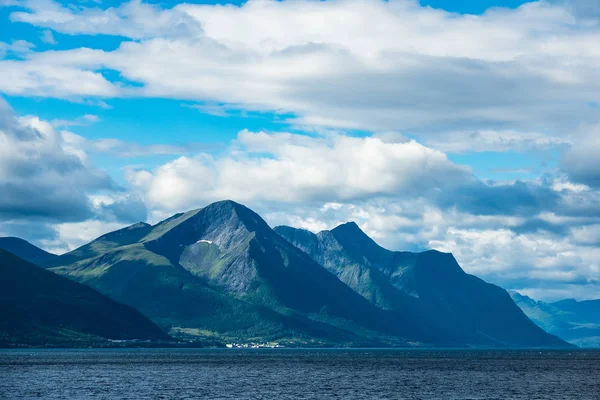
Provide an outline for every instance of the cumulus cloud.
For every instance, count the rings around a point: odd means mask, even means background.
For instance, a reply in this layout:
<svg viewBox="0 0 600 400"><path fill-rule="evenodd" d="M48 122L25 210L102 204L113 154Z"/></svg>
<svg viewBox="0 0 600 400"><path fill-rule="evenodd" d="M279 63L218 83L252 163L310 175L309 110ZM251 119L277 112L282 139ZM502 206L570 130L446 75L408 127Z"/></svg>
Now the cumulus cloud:
<svg viewBox="0 0 600 400"><path fill-rule="evenodd" d="M64 98L80 98L88 96L98 96L109 97L118 95L118 88L106 79L101 73L81 69L75 66L63 65L46 65L42 63L28 62L13 60L0 60L0 76L11 76L11 79L2 80L0 84L0 91L9 94Z"/></svg>
<svg viewBox="0 0 600 400"><path fill-rule="evenodd" d="M600 246L600 224L595 224L593 225L584 226L576 227L572 228L571 233L576 243L584 245Z"/></svg>
<svg viewBox="0 0 600 400"><path fill-rule="evenodd" d="M0 194L0 218L2 222L0 234L22 236L39 243L43 240L58 240L57 224L77 224L89 220L117 224L146 220L147 212L144 203L133 194L124 192L107 174L92 165L85 149L79 146L78 136L68 132L55 129L51 123L34 116L16 116L5 101L0 99Z"/></svg>
<svg viewBox="0 0 600 400"><path fill-rule="evenodd" d="M422 135L442 131L542 131L547 137L530 134L527 143L554 143L555 135L581 121L595 122L598 114L592 105L598 100L600 52L596 51L600 35L599 26L581 18L564 5L541 2L527 3L515 10L495 8L480 16L459 15L425 7L412 0L379 1L351 0L334 2L251 0L239 6L181 4L167 10L136 1L113 8L63 7L50 1L27 3L25 9L11 14L12 19L69 34L111 34L125 37L119 49L112 51L81 49L33 54L21 63L0 62L0 71L15 74L14 82L5 82L0 89L15 94L30 93L41 96L62 97L101 96L145 96L197 100L211 104L233 105L256 110L283 111L295 114L294 124L380 131L397 130ZM109 83L101 74L102 69L114 70L134 85ZM497 140L484 133L484 142L522 145L506 132ZM59 72L72 78L64 81L53 79ZM79 85L68 85L75 78Z"/></svg>
<svg viewBox="0 0 600 400"><path fill-rule="evenodd" d="M419 196L469 178L470 172L468 168L451 163L443 153L427 148L413 141L405 143L386 143L374 137L359 138L338 134L319 137L285 133L273 133L241 131L238 136L236 143L226 154L216 157L204 154L193 157L181 157L154 170L129 170L128 181L144 190L147 201L157 207L175 210L191 205L224 198L233 198L241 201L262 200L297 203L304 202L340 200L345 201L374 196L394 195L405 192L408 196Z"/></svg>
<svg viewBox="0 0 600 400"><path fill-rule="evenodd" d="M422 199L426 204L444 210L454 209L466 215L524 217L528 221L513 225L519 231L544 230L557 232L600 211L600 200L598 193L564 179L504 182L482 181L474 176L469 167L451 162L445 154L411 140L401 142L384 140L378 136L354 137L339 133L328 133L320 135L256 132L245 130L240 132L228 149L216 154L202 153L192 156L183 156L152 169L128 168L126 175L128 183L144 192L145 201L153 208L172 212L187 208L194 208L212 201L228 198L255 203L263 202L293 204L327 204L323 212L335 211L337 206L373 198L386 198L390 201Z"/></svg>
<svg viewBox="0 0 600 400"><path fill-rule="evenodd" d="M568 297L585 298L597 298L600 287L598 258L600 254L600 248L577 243L572 236L554 235L542 232L519 234L507 229L483 230L449 228L441 238L431 242L432 246L444 251L453 252L464 268L468 271L477 274L511 289L535 292L536 298L556 299L554 291L570 288Z"/></svg>
<svg viewBox="0 0 600 400"><path fill-rule="evenodd" d="M48 236L38 241L39 245L48 251L57 254L63 254L91 241L106 233L123 228L128 224L117 222L110 222L92 219L87 221L57 224L52 227L53 235L49 237Z"/></svg>
<svg viewBox="0 0 600 400"><path fill-rule="evenodd" d="M0 213L8 218L18 218L22 216L35 216L68 220L79 220L90 216L90 205L86 193L91 190L115 189L112 180L102 172L94 169L89 165L86 154L71 146L61 133L53 129L50 124L35 117L16 117L3 100L0 104L0 190L3 194L0 198Z"/></svg>

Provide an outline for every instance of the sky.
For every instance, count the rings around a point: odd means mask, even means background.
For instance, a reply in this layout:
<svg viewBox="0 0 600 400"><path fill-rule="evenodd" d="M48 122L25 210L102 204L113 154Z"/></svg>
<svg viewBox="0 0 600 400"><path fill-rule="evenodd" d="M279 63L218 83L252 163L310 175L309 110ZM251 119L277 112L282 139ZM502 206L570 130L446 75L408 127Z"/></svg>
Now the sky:
<svg viewBox="0 0 600 400"><path fill-rule="evenodd" d="M108 1L0 0L0 236L18 236L55 253L67 252L107 232L142 220L154 224L177 212L200 208L216 200L233 199L257 211L272 226L285 224L318 232L348 221L356 221L376 241L389 249L419 251L432 248L453 253L465 270L498 285L543 300L600 298L600 3L596 0L499 0L461 1L439 0L271 0L179 2Z"/></svg>

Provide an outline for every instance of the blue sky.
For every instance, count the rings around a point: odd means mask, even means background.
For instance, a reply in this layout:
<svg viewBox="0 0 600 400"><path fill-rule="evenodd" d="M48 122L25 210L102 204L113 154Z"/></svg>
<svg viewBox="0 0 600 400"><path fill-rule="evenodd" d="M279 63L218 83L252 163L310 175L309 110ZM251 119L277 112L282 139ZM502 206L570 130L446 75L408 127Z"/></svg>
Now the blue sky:
<svg viewBox="0 0 600 400"><path fill-rule="evenodd" d="M0 187L7 195L0 203L0 234L21 236L52 251L64 252L109 231L142 219L154 223L175 213L229 197L256 209L271 225L288 224L316 231L353 219L380 243L392 249L419 250L433 248L453 252L465 270L537 298L599 298L600 165L596 155L600 148L600 52L600 7L589 0L516 1L306 0L227 2L55 2L51 0L0 0L0 140Z"/></svg>

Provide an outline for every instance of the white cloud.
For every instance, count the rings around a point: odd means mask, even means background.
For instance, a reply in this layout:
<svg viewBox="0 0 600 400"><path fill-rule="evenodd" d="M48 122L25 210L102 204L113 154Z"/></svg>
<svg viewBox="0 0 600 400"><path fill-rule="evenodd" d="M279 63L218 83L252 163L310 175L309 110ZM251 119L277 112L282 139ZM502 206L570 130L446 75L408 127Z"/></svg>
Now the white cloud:
<svg viewBox="0 0 600 400"><path fill-rule="evenodd" d="M92 165L85 147L80 146L86 140L70 132L57 130L50 122L42 120L35 116L16 116L4 101L0 99L0 215L1 222L0 235L12 235L21 236L52 249L69 248L76 244L78 237L83 240L102 229L109 230L114 227L147 219L146 207L135 194L125 192L106 174ZM89 116L85 120L95 119ZM76 232L80 227L82 232Z"/></svg>
<svg viewBox="0 0 600 400"><path fill-rule="evenodd" d="M571 13L567 7L540 2L528 3L516 9L491 9L481 16L459 15L420 6L410 0L381 1L351 0L330 2L251 0L240 6L181 4L165 10L136 1L110 9L66 8L50 2L30 2L27 10L11 14L13 19L71 34L114 34L142 41L124 41L116 51L76 49L69 51L38 53L19 63L0 62L0 72L15 74L15 83L6 81L0 89L10 93L61 97L102 96L147 96L197 100L227 108L229 104L254 110L284 111L297 114L294 124L316 125L421 134L439 131L482 132L484 146L522 144L511 131L546 132L524 135L525 144L552 145L558 135L582 121L595 122L598 117L592 104L598 101L600 76L599 25ZM108 83L97 71L103 68L115 70L141 86ZM491 131L501 132L500 138L489 137ZM57 73L70 79L56 79Z"/></svg>
<svg viewBox="0 0 600 400"><path fill-rule="evenodd" d="M110 190L114 188L113 182L107 175L91 166L85 153L70 141L68 136L54 129L51 124L34 116L16 117L5 102L0 100L0 190L3 194L0 198L0 213L7 219L36 216L42 218L60 218L73 221L90 215L89 204L86 193L96 190Z"/></svg>
<svg viewBox="0 0 600 400"><path fill-rule="evenodd" d="M56 31L68 34L105 34L140 39L168 34L173 35L188 33L190 26L196 25L196 29L200 28L195 24L190 24L186 15L175 10L162 10L155 6L136 0L114 7L104 9L75 6L65 7L51 0L25 0L24 5L29 12L17 11L10 14L11 21L23 22L38 26L50 28Z"/></svg>
<svg viewBox="0 0 600 400"><path fill-rule="evenodd" d="M102 96L109 97L118 95L117 87L104 78L100 73L81 69L75 66L63 65L45 65L41 63L25 62L13 60L0 60L0 76L8 76L12 78L0 81L0 91L8 94L27 95L46 97L71 98L91 96Z"/></svg>
<svg viewBox="0 0 600 400"><path fill-rule="evenodd" d="M41 240L40 245L45 249L56 254L61 254L72 250L91 241L108 232L123 228L126 224L115 222L110 222L95 220L87 220L82 222L57 224L52 227L56 232L56 238Z"/></svg>
<svg viewBox="0 0 600 400"><path fill-rule="evenodd" d="M374 137L358 138L337 134L320 137L282 133L273 133L241 131L235 144L225 155L214 157L204 154L194 157L181 157L152 171L130 170L128 176L130 182L144 191L147 202L155 207L174 210L225 198L232 198L241 201L257 201L304 202L336 200L347 201L371 196L394 195L405 192L407 196L416 197L449 185L470 180L470 172L468 168L452 164L443 153L427 148L413 141L405 143L386 143Z"/></svg>
<svg viewBox="0 0 600 400"><path fill-rule="evenodd" d="M572 228L571 234L576 243L584 245L591 245L600 246L600 224L594 224L596 225L581 226Z"/></svg>
<svg viewBox="0 0 600 400"><path fill-rule="evenodd" d="M35 48L35 44L22 40L15 40L10 43L0 42L0 59L8 55L14 55L18 57L21 57L30 52Z"/></svg>
<svg viewBox="0 0 600 400"><path fill-rule="evenodd" d="M556 178L552 184L552 189L559 192L566 191L576 192L576 193L588 191L591 189L586 185L573 183L563 178Z"/></svg>

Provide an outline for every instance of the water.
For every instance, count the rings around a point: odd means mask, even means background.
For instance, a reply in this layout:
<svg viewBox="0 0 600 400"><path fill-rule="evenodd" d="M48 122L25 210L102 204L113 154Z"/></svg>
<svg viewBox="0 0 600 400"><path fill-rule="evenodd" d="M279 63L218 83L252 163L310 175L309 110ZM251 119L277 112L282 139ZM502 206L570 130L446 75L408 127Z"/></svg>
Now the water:
<svg viewBox="0 0 600 400"><path fill-rule="evenodd" d="M165 398L188 399L429 399L600 399L600 351L561 351L551 352L529 351L349 350L254 350L136 349L132 350L0 350L0 399L156 399Z"/></svg>

